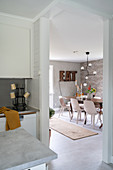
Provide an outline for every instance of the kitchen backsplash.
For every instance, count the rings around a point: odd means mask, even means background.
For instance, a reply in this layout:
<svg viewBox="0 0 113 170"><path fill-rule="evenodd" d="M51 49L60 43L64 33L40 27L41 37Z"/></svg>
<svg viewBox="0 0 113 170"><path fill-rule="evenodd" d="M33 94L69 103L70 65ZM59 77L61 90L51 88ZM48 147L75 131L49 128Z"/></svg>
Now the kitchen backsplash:
<svg viewBox="0 0 113 170"><path fill-rule="evenodd" d="M19 87L25 87L25 79L0 79L0 107L5 106L11 106L12 104L10 96L11 88L11 84L14 84L12 83L17 84L18 84Z"/></svg>

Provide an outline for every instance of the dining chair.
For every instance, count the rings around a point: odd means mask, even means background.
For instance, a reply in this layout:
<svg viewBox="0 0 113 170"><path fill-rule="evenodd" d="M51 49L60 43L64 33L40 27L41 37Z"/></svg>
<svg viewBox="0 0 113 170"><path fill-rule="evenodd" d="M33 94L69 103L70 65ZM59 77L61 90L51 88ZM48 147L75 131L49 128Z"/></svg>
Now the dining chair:
<svg viewBox="0 0 113 170"><path fill-rule="evenodd" d="M71 102L72 110L73 111L77 112L77 119L76 123L78 124L78 122L79 116L81 121L81 112L85 109L81 108L81 106L79 104L77 99L75 99L71 98ZM82 104L82 106L83 106L83 105Z"/></svg>
<svg viewBox="0 0 113 170"><path fill-rule="evenodd" d="M60 106L61 106L59 114L59 118L62 113L63 116L64 109L70 110L69 111L69 116L71 121L71 119L70 106L70 104L65 104L64 99L62 96L59 96Z"/></svg>
<svg viewBox="0 0 113 170"><path fill-rule="evenodd" d="M84 109L86 112L86 117L87 119L87 114L91 115L91 123L93 123L93 127L94 129L95 121L95 115L99 114L98 111L97 111L93 101L87 100L85 100L84 103Z"/></svg>

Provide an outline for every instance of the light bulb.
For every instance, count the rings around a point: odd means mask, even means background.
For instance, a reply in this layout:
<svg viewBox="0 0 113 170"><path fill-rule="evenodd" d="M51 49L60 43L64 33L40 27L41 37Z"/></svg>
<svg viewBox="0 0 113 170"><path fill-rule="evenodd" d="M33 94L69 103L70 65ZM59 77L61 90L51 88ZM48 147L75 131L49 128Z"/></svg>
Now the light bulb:
<svg viewBox="0 0 113 170"><path fill-rule="evenodd" d="M88 78L88 76L85 76L86 81Z"/></svg>
<svg viewBox="0 0 113 170"><path fill-rule="evenodd" d="M87 86L87 83L82 84L85 86Z"/></svg>
<svg viewBox="0 0 113 170"><path fill-rule="evenodd" d="M84 67L82 65L81 70L84 70Z"/></svg>
<svg viewBox="0 0 113 170"><path fill-rule="evenodd" d="M98 73L95 71L93 71L93 74L96 75Z"/></svg>
<svg viewBox="0 0 113 170"><path fill-rule="evenodd" d="M92 65L92 63L89 63L88 66L91 67Z"/></svg>

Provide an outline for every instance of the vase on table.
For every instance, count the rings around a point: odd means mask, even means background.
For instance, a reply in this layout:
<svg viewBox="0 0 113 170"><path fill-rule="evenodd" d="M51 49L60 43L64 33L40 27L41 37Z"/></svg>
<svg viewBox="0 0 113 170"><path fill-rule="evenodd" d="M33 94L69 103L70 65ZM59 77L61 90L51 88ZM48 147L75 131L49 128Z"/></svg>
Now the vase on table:
<svg viewBox="0 0 113 170"><path fill-rule="evenodd" d="M92 99L92 93L87 93L87 99L90 100Z"/></svg>

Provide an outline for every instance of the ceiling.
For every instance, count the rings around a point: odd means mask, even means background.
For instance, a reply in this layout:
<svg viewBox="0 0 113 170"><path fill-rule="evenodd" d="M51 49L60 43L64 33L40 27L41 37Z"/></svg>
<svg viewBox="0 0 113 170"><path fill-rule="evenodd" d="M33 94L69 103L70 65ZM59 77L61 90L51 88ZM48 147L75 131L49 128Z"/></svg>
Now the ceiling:
<svg viewBox="0 0 113 170"><path fill-rule="evenodd" d="M49 17L50 21L50 59L53 60L72 61L81 62L86 61L86 57L85 52L90 51L89 60L94 60L103 58L103 17L109 18L113 17L113 0L76 0L9 0L0 0L0 15L8 14L29 19L34 21L34 17L35 18L45 10L44 16Z"/></svg>
<svg viewBox="0 0 113 170"><path fill-rule="evenodd" d="M2 12L8 14L19 16L26 18L32 19L34 18L43 10L51 3L54 1L52 0L0 0L0 12Z"/></svg>
<svg viewBox="0 0 113 170"><path fill-rule="evenodd" d="M82 9L82 10L68 5L68 6L61 3L54 7L53 11L59 11L55 16L51 18L50 25L50 59L53 60L72 61L81 62L86 61L87 57L84 52L90 52L89 59L89 60L93 60L102 59L103 57L103 22L102 17L93 14Z"/></svg>
<svg viewBox="0 0 113 170"><path fill-rule="evenodd" d="M101 15L108 17L112 17L113 15L113 0L70 0L77 3L82 7L86 8L86 9Z"/></svg>

